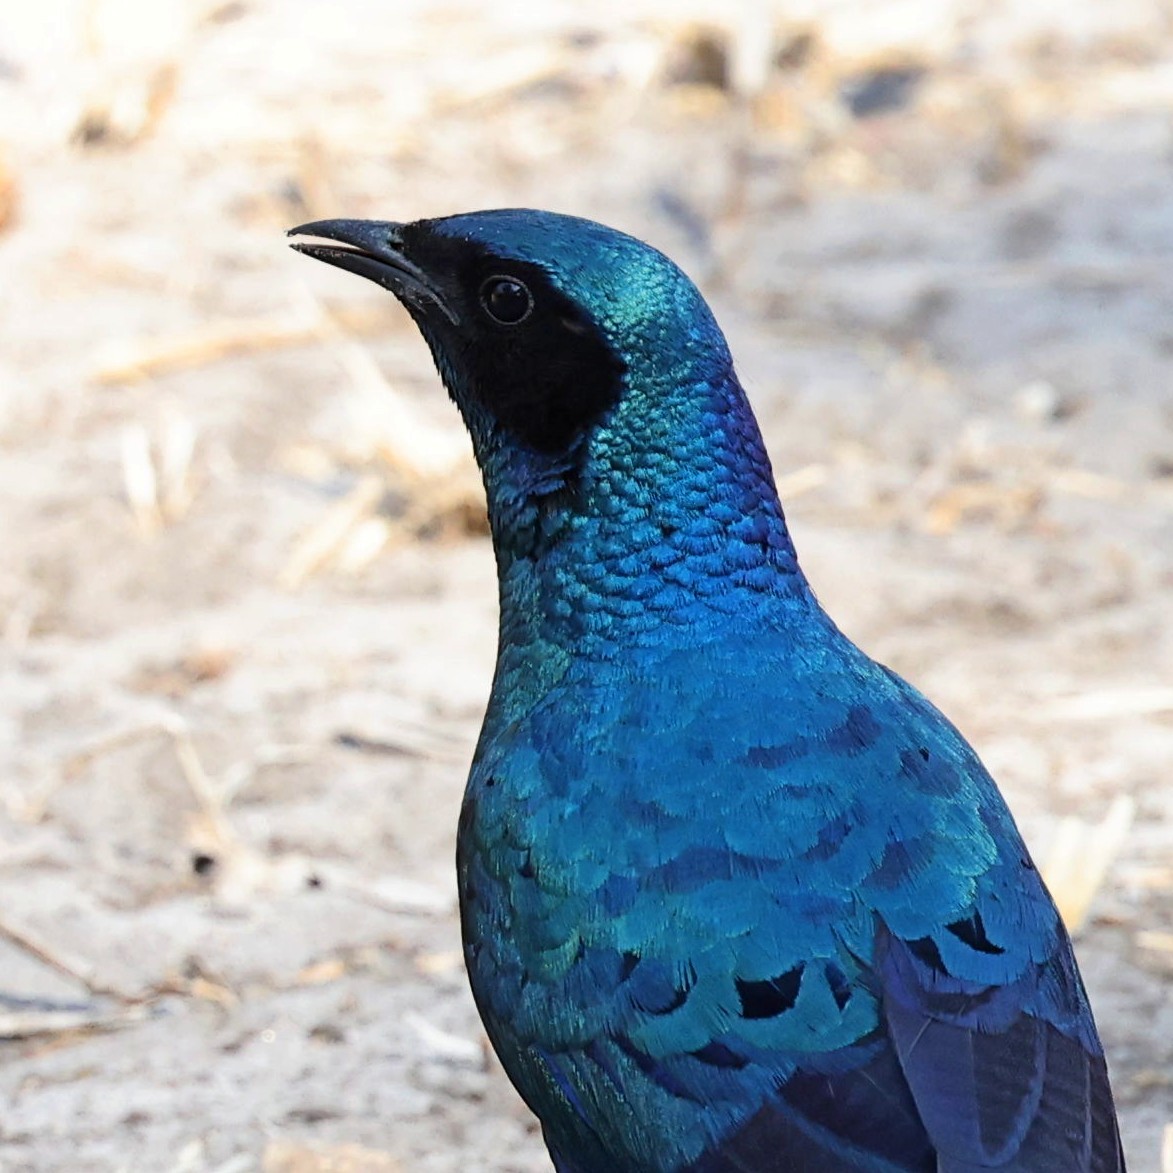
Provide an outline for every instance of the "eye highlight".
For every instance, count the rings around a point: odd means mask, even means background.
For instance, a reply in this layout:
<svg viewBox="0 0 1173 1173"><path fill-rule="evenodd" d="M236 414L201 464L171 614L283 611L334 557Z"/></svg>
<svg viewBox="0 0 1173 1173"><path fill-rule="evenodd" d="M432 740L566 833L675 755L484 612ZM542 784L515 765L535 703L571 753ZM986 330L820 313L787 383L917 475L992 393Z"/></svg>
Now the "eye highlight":
<svg viewBox="0 0 1173 1173"><path fill-rule="evenodd" d="M498 275L487 278L481 285L479 297L481 305L490 318L502 325L516 325L525 320L533 309L533 297L526 285L512 277Z"/></svg>

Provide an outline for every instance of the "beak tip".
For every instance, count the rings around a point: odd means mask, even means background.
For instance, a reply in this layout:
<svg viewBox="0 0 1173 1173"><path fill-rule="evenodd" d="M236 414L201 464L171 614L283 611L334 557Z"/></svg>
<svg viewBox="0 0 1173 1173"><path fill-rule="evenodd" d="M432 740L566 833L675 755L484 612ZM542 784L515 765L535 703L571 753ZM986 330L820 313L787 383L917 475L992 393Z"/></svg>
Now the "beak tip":
<svg viewBox="0 0 1173 1173"><path fill-rule="evenodd" d="M433 304L455 326L459 321L457 313L445 300L442 292L423 270L402 253L401 223L343 219L312 221L286 230L286 237L303 236L317 239L289 241L293 251L367 278L393 293L401 301L415 305L422 298Z"/></svg>
<svg viewBox="0 0 1173 1173"><path fill-rule="evenodd" d="M338 223L337 221L315 221L303 223L289 228L285 232L285 236L325 235L319 230L323 228L328 229Z"/></svg>

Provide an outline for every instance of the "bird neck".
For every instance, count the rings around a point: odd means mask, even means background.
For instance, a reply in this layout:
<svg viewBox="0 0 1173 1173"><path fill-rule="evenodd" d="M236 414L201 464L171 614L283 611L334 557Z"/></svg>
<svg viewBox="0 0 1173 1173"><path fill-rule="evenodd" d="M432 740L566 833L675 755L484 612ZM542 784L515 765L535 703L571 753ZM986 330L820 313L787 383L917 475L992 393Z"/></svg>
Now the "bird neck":
<svg viewBox="0 0 1173 1173"><path fill-rule="evenodd" d="M480 452L499 573L502 657L549 655L557 649L573 657L612 659L617 649L686 645L725 635L733 628L784 624L814 603L796 558L761 435L743 391L730 368L713 377L671 387L633 387L613 415L588 437L580 451L557 459L526 454L519 459L516 445Z"/></svg>

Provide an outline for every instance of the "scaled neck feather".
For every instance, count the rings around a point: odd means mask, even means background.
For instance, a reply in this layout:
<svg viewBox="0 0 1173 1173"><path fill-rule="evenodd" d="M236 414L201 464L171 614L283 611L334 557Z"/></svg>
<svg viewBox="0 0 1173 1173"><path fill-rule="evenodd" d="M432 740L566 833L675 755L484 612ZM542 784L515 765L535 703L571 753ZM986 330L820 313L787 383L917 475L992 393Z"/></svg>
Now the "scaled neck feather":
<svg viewBox="0 0 1173 1173"><path fill-rule="evenodd" d="M607 657L613 648L694 642L746 623L777 625L814 602L796 559L758 427L737 378L728 364L711 375L665 387L632 373L632 383L619 406L572 450L558 456L530 453L485 431L477 454L484 472L500 582L502 649L553 645L580 656Z"/></svg>

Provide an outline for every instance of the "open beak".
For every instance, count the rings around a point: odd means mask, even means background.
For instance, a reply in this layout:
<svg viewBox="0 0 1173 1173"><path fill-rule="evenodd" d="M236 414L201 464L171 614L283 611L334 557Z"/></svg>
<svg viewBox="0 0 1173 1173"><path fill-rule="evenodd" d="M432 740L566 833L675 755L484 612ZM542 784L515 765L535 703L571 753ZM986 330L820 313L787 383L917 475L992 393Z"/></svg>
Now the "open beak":
<svg viewBox="0 0 1173 1173"><path fill-rule="evenodd" d="M296 251L367 278L393 293L396 297L421 309L436 307L454 325L459 325L459 319L427 274L403 254L402 223L345 219L335 219L312 222L291 228L286 235L316 237L333 243L295 241L292 246Z"/></svg>

